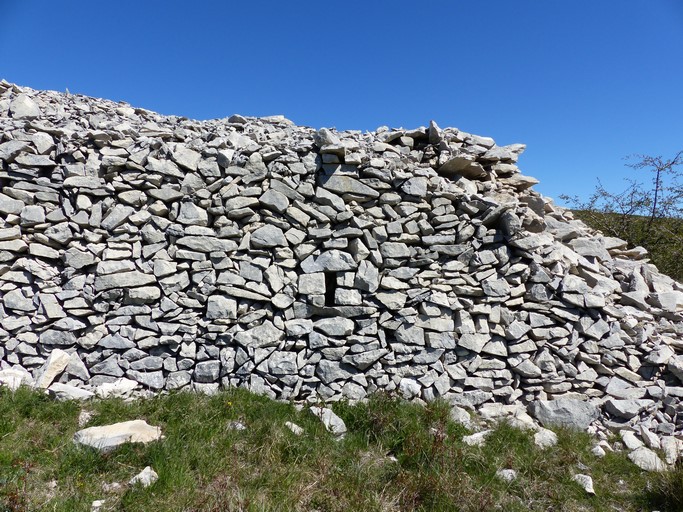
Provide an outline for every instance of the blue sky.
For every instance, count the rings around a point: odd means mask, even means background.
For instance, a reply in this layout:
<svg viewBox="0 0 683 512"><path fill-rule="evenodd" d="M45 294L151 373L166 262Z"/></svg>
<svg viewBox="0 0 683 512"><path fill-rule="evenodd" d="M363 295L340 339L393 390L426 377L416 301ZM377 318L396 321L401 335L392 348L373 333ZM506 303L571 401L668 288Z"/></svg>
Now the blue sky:
<svg viewBox="0 0 683 512"><path fill-rule="evenodd" d="M201 119L223 117L236 113L256 116L282 114L304 126L372 130L382 125L411 128L436 120L438 124L492 137L500 144L523 142L528 146L519 163L524 173L540 179L537 191L555 198L564 193L588 197L599 176L608 188L623 189L624 179L635 174L624 166L624 157L634 153L672 155L683 147L683 0L596 0L380 1L232 1L120 0L113 2L34 0L0 0L0 78L33 88L60 90L123 101L160 112Z"/></svg>

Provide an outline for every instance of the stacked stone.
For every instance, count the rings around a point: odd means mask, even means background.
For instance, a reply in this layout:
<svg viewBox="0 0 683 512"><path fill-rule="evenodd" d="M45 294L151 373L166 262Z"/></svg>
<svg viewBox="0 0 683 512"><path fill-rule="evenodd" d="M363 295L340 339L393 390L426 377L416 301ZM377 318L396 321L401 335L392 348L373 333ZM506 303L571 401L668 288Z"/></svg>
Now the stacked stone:
<svg viewBox="0 0 683 512"><path fill-rule="evenodd" d="M0 82L0 375L27 375L46 388L54 382L91 389L125 380L154 391L190 388L210 392L221 386L243 386L279 399L314 400L360 399L377 390L396 391L408 398L430 400L440 397L470 409L486 403L526 404L559 398L589 400L602 409L602 427L645 430L661 437L681 433L683 288L648 263L643 248L629 249L624 241L596 233L530 188L538 181L522 175L515 164L524 145L497 146L494 140L431 124L414 130L380 128L371 133L299 127L281 116L195 121L83 96L31 90Z"/></svg>

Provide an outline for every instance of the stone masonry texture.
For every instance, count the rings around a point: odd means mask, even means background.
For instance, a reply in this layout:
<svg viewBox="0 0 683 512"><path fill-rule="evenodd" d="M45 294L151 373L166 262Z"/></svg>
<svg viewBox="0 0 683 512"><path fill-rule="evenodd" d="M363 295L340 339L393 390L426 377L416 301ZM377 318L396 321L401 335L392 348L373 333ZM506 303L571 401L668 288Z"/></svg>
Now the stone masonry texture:
<svg viewBox="0 0 683 512"><path fill-rule="evenodd" d="M376 391L395 392L415 401L441 398L463 408L522 405L543 422L558 418L597 429L631 430L644 438L664 439L681 434L683 385L683 287L648 263L646 251L594 231L532 189L537 180L520 174L516 162L525 145L496 146L494 140L434 124L414 129L380 128L370 133L301 127L280 116L196 121L78 95L33 90L0 81L0 379L22 378L47 388L56 383L92 391L117 384L154 392L187 388L211 393L220 387L240 386L276 398L311 402L361 399Z"/></svg>

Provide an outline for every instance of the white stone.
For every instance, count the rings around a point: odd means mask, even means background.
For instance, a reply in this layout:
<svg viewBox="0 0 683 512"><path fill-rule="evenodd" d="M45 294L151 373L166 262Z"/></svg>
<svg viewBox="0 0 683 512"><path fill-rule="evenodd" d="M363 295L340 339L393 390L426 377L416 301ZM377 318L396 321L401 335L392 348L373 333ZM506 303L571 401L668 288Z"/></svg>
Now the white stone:
<svg viewBox="0 0 683 512"><path fill-rule="evenodd" d="M161 438L161 428L148 425L146 421L142 420L133 420L103 426L91 427L76 432L73 439L74 443L92 447L101 451L110 451L123 444L128 443L141 443L146 444Z"/></svg>
<svg viewBox="0 0 683 512"><path fill-rule="evenodd" d="M331 409L319 407L311 407L310 411L321 420L327 430L339 438L343 437L347 431L347 427L341 418L334 413Z"/></svg>
<svg viewBox="0 0 683 512"><path fill-rule="evenodd" d="M86 400L94 397L96 395L91 391L67 384L59 383L52 383L48 389L48 390L56 399L61 401L74 400Z"/></svg>
<svg viewBox="0 0 683 512"><path fill-rule="evenodd" d="M580 474L575 474L572 479L576 482L589 494L593 495L595 494L592 477L588 475Z"/></svg>
<svg viewBox="0 0 683 512"><path fill-rule="evenodd" d="M466 445L471 446L482 446L485 442L486 439L491 432L491 430L486 430L470 435L463 437L462 440Z"/></svg>
<svg viewBox="0 0 683 512"><path fill-rule="evenodd" d="M50 354L45 364L37 373L35 381L37 387L45 389L49 387L52 382L61 374L70 362L70 354L60 349L54 349Z"/></svg>
<svg viewBox="0 0 683 512"><path fill-rule="evenodd" d="M150 466L146 466L140 473L135 476L129 481L129 485L133 485L140 484L144 488L148 487L154 483L158 480L158 475Z"/></svg>
<svg viewBox="0 0 683 512"><path fill-rule="evenodd" d="M558 441L557 435L552 431L544 428L540 428L534 435L534 441L535 445L542 449L545 449L556 445Z"/></svg>
<svg viewBox="0 0 683 512"><path fill-rule="evenodd" d="M304 429L298 425L292 422L287 421L286 423L285 421L285 426L294 434L298 436L299 436L303 435L304 431Z"/></svg>
<svg viewBox="0 0 683 512"><path fill-rule="evenodd" d="M658 472L666 470L664 464L655 452L643 446L629 453L628 458L636 465L643 470L651 472Z"/></svg>
<svg viewBox="0 0 683 512"><path fill-rule="evenodd" d="M16 390L22 385L33 386L33 379L30 373L20 366L16 366L13 368L8 368L0 371L0 385L7 387L12 391Z"/></svg>
<svg viewBox="0 0 683 512"><path fill-rule="evenodd" d="M517 478L517 472L512 469L500 469L496 471L496 476L500 479L504 481L509 483L513 481Z"/></svg>

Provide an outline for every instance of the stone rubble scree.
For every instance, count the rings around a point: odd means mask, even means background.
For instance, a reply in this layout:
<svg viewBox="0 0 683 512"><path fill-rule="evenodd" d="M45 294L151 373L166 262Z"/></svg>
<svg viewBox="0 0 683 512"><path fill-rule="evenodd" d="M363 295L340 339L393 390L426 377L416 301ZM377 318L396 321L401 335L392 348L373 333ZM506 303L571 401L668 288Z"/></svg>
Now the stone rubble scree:
<svg viewBox="0 0 683 512"><path fill-rule="evenodd" d="M408 399L428 401L441 397L457 407L526 424L559 424L585 429L604 441L609 431L617 433L641 467L663 468L655 449L662 449L669 466L677 459L682 428L683 362L683 287L648 263L646 251L594 231L530 188L538 181L522 175L515 164L525 145L496 146L493 140L434 124L412 130L380 128L369 133L300 127L281 116L198 121L156 113L105 100L20 87L2 81L0 89L0 381L13 388L22 383L49 389L60 398L81 398L188 388L205 393L236 385L274 398L313 403L361 399L376 391L395 392Z"/></svg>

